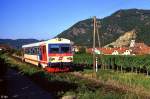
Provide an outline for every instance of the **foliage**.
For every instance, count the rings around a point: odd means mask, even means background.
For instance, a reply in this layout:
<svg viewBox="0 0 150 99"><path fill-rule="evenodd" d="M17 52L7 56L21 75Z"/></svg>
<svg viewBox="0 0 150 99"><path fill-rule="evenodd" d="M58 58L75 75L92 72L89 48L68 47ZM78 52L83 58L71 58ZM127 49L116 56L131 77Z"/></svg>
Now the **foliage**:
<svg viewBox="0 0 150 99"><path fill-rule="evenodd" d="M116 55L99 55L95 56L98 58L98 65L107 66L107 68L111 68L110 67L115 65L115 66L124 68L125 70L129 68L142 69L150 71L150 55L142 55L134 56L136 55L132 56ZM90 64L92 65L93 58L91 54L75 54L74 57L74 63L82 64L86 65Z"/></svg>
<svg viewBox="0 0 150 99"><path fill-rule="evenodd" d="M0 52L0 78L5 75L5 74L7 71L8 64L5 63L6 59L4 56L4 53Z"/></svg>
<svg viewBox="0 0 150 99"><path fill-rule="evenodd" d="M143 89L149 92L150 90L150 77L145 76L145 75L133 73L127 73L117 72L110 70L98 70L97 74L96 72L97 76L97 79L99 79L103 81L104 81L104 83L110 82L108 83L113 82L114 84L116 83L117 85L117 83L126 85L130 86L134 88L136 88L140 90L144 90ZM92 72L92 70L85 70L83 74L83 75L86 74L91 74Z"/></svg>
<svg viewBox="0 0 150 99"><path fill-rule="evenodd" d="M21 72L24 74L31 76L32 75L36 73L41 71L41 70L32 66L28 64L25 64L19 61L18 61L11 57L7 57L6 55L7 58L6 63L9 64L10 67L12 68L16 68Z"/></svg>
<svg viewBox="0 0 150 99"><path fill-rule="evenodd" d="M22 45L28 44L31 43L37 42L40 40L32 39L18 39L14 40L10 39L0 39L0 44L5 44L10 46L15 49L21 49Z"/></svg>

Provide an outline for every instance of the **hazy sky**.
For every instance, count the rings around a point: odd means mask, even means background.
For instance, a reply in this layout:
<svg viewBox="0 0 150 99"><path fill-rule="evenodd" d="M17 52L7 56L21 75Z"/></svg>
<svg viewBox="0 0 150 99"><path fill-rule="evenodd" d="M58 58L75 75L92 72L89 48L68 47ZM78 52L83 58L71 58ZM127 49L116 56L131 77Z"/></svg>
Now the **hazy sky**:
<svg viewBox="0 0 150 99"><path fill-rule="evenodd" d="M150 9L150 0L0 0L0 38L9 38L13 39L24 38L48 39L49 39L55 36L63 31L67 29L78 21L93 17L93 16L97 16L98 18L102 18L110 15L114 12L120 9L138 8L139 9Z"/></svg>

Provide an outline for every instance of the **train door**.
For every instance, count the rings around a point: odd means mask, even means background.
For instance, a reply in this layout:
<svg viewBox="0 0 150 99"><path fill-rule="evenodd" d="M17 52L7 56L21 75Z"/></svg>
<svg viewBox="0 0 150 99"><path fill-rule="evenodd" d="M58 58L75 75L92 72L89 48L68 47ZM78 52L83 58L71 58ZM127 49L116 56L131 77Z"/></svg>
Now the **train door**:
<svg viewBox="0 0 150 99"><path fill-rule="evenodd" d="M41 47L40 45L41 53L41 61L47 61L47 60L46 47L46 45L42 45Z"/></svg>

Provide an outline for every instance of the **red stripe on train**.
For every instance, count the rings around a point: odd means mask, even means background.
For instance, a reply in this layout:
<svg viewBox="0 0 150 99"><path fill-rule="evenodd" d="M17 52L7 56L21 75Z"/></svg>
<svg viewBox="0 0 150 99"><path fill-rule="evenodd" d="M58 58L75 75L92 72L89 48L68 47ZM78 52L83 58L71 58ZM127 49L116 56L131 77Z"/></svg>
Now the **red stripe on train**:
<svg viewBox="0 0 150 99"><path fill-rule="evenodd" d="M45 69L46 71L51 73L62 72L66 72L70 70L69 68L54 68L46 67Z"/></svg>
<svg viewBox="0 0 150 99"><path fill-rule="evenodd" d="M46 61L40 61L40 63L48 64L47 63Z"/></svg>

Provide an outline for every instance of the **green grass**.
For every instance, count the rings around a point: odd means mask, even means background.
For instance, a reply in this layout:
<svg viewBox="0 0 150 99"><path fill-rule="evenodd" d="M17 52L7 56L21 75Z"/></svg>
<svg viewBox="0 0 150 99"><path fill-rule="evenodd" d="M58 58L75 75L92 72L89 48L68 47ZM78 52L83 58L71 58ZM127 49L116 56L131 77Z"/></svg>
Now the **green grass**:
<svg viewBox="0 0 150 99"><path fill-rule="evenodd" d="M73 75L70 73L47 73L43 71L43 70L25 63L23 63L7 55L2 55L4 56L0 56L1 57L5 58L6 63L10 65L7 66L10 66L12 68L16 68L21 72L24 74L29 76L29 77L37 73L40 73L40 75L39 77L46 79L48 79L49 82L54 81L65 82L71 84L77 85L77 88L72 89L65 91L58 91L57 94L58 96L73 95L79 99L131 99L139 97L137 95L133 93L123 92L121 91L119 92L115 90L111 89L112 90L108 90L105 87L98 84L95 84L95 82L85 79L82 79ZM112 77L110 78L116 80L119 79L125 79L120 76L124 74L122 74L119 76L117 76L117 74L111 71L99 71L97 76L106 81L107 81L108 78L109 80L109 76ZM86 71L83 73L89 73L92 71ZM112 76L110 76L111 75L114 75L114 79L113 76ZM147 86L149 85L144 85ZM126 82L128 82L127 80Z"/></svg>
<svg viewBox="0 0 150 99"><path fill-rule="evenodd" d="M34 74L35 73L42 71L42 70L34 67L28 64L24 63L23 63L20 61L8 56L8 55L5 54L0 56L3 58L4 58L9 67L13 68L17 68L18 70L24 74L29 75L29 76Z"/></svg>
<svg viewBox="0 0 150 99"><path fill-rule="evenodd" d="M74 96L78 99L141 99L142 97L136 95L131 93L122 94L120 93L121 94L116 94L116 92L111 91L113 92L106 92L102 90L98 89L100 90L96 90L95 92L86 90L87 91L81 91L78 93L76 93L72 91L65 93L65 96Z"/></svg>
<svg viewBox="0 0 150 99"><path fill-rule="evenodd" d="M138 87L141 89L145 89L143 90L148 91L150 92L150 77L148 76L142 75L144 74L129 73L116 72L112 70L98 70L97 74L96 72L97 78L97 79L102 80L105 82L109 81L110 80L117 81L118 83L126 85L137 88ZM93 72L93 70L85 70L83 74L89 74Z"/></svg>

